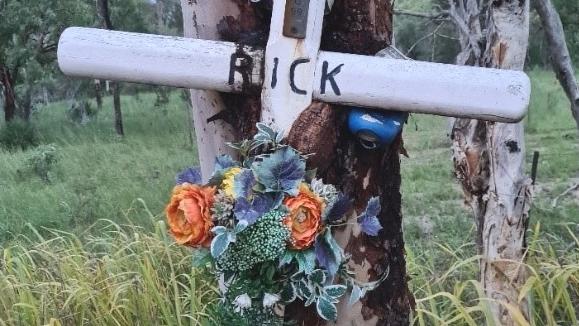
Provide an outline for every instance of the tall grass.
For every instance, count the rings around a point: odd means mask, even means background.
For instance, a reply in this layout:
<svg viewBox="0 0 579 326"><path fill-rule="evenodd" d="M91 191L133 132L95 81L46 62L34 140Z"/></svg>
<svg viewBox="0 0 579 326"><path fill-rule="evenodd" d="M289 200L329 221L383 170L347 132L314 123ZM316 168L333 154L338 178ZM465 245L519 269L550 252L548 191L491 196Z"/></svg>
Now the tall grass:
<svg viewBox="0 0 579 326"><path fill-rule="evenodd" d="M203 272L192 268L190 252L174 245L166 236L165 225L161 222L155 223L155 232L146 232L141 227L122 225L104 220L94 224L92 232L79 236L66 232L46 229L49 235L45 237L32 228L35 237L22 239L22 244L12 245L2 249L3 254L0 260L0 325L199 325L212 319L208 309L215 301L216 291Z"/></svg>
<svg viewBox="0 0 579 326"><path fill-rule="evenodd" d="M495 325L489 303L492 299L486 297L480 283L476 279L478 271L478 256L467 256L462 248L452 249L442 244L434 243L435 249L427 253L450 257L448 269L439 270L440 266L433 265L431 258L424 254L418 254L410 249L408 253L408 266L417 306L414 320L416 325ZM576 326L579 316L579 240L573 230L578 225L566 225L565 229L574 241L568 244L566 250L556 249L552 243L553 239L560 243L559 236L542 233L538 223L531 233L526 263L521 265L527 272L528 280L521 290L519 300L526 298L530 304L530 324L523 317L523 312L517 307L504 304L520 325L565 325Z"/></svg>
<svg viewBox="0 0 579 326"><path fill-rule="evenodd" d="M216 302L216 291L209 275L191 267L190 252L173 244L167 237L164 222L155 222L154 231L150 232L134 225L122 225L103 220L95 224L92 231L80 235L48 229L50 236L44 237L33 229L35 237L20 239L21 244L5 247L0 262L0 325L212 325L212 308ZM476 279L478 256L468 257L461 248L454 249L435 243L437 254L448 256L449 269L437 270L430 257L408 250L408 266L416 299L414 325L495 325L488 304L490 299L486 298L480 284ZM524 266L529 273L529 278L521 293L521 298L526 297L531 303L531 325L577 325L579 310L579 242L570 225L567 230L575 240L566 251L558 251L548 241L553 235L541 234L538 225L531 235L527 262ZM510 306L511 313L520 321L520 325L528 325L517 308Z"/></svg>
<svg viewBox="0 0 579 326"><path fill-rule="evenodd" d="M30 235L29 229L24 226L29 222L43 234L45 228L68 230L82 230L100 219L109 219L117 221L136 198L143 198L154 213L160 213L165 205L174 182L176 172L188 166L196 164L195 148L189 137L186 104L174 93L169 104L162 108L154 106L155 97L151 94L143 94L138 97L122 97L126 137L120 138L114 132L111 98L106 98L103 110L86 125L80 125L67 120L65 115L67 103L56 103L40 108L33 116L32 122L37 131L39 141L44 144L57 144L59 161L52 169L49 184L27 169L27 163L30 152L34 150L9 152L0 149L0 243L10 240L22 233ZM131 216L137 225L144 213L137 211Z"/></svg>

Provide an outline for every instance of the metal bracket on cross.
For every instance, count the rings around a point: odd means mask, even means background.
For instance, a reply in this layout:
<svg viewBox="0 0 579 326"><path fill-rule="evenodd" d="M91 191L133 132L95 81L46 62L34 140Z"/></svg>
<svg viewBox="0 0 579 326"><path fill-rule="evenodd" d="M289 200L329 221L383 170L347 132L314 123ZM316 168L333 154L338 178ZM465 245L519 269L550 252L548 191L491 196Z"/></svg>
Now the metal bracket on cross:
<svg viewBox="0 0 579 326"><path fill-rule="evenodd" d="M262 88L263 120L276 125L287 132L303 110L307 108L313 99L333 103L359 107L420 113L503 122L518 122L525 116L529 104L531 87L529 79L523 72L461 66L319 51L326 1L306 0L275 0L273 4L270 34L266 50L234 43L73 27L66 30L61 37L58 50L58 61L61 69L66 75L189 88L241 93Z"/></svg>

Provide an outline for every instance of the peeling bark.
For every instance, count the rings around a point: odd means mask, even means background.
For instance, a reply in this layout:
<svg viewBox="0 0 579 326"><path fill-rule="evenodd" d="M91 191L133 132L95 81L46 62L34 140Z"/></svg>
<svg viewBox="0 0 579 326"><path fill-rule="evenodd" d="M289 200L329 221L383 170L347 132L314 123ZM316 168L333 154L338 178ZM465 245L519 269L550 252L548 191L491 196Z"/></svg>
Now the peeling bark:
<svg viewBox="0 0 579 326"><path fill-rule="evenodd" d="M331 107L332 115L323 112L330 105L314 103L299 118L288 135L292 145L299 149L314 150L319 155L312 158L313 162L320 164L320 174L325 181L339 185L344 192L353 197L356 210L361 211L371 196L380 196L383 209L379 217L384 228L377 237L370 237L361 233L357 225L350 225L336 232L336 238L352 258L350 264L360 281L374 281L387 271L390 275L379 288L367 294L364 299L350 308L342 301L338 307L339 314L337 323L327 323L320 319L314 309L304 309L300 302L287 308L286 315L298 321L298 325L409 325L409 316L414 303L412 294L408 291L401 222L400 167L399 156L401 141L384 150L366 151L347 131L346 119L347 109ZM368 1L364 0L337 0L326 22L322 40L322 50L360 54L373 55L390 44L392 33L392 8L390 2L385 0ZM335 133L337 142L329 140Z"/></svg>
<svg viewBox="0 0 579 326"><path fill-rule="evenodd" d="M526 281L525 270L522 266L525 256L525 236L532 197L531 181L524 173L525 151L523 123L509 124L495 123L473 120L457 119L452 132L455 173L463 188L466 202L473 210L477 227L477 247L482 258L480 262L480 274L481 282L487 296L495 301L489 302L496 322L501 325L516 325L504 303L519 308L523 315L528 318L528 304L526 300L518 301L519 290ZM488 8L485 30L486 48L479 58L475 56L471 64L504 69L523 70L528 44L529 22L529 0L491 1Z"/></svg>
<svg viewBox="0 0 579 326"><path fill-rule="evenodd" d="M291 129L287 138L290 144L305 153L314 153L309 162L310 166L319 168L318 175L328 182L339 185L343 191L354 198L356 210L362 210L371 196L380 196L383 209L379 217L384 228L378 237L373 238L364 235L355 227L343 228L337 236L347 252L353 256L352 267L360 280L376 280L389 269L389 276L381 286L367 295L361 302L350 308L343 304L340 308L339 325L408 325L413 298L407 287L407 283L401 222L400 167L399 153L401 141L386 149L371 151L363 149L347 130L346 118L347 110L341 110L324 103L313 102L298 118ZM269 29L270 1L262 1L257 4L244 0L181 0L184 11L186 35L199 37L203 33L213 39L221 39L252 45L265 46ZM336 0L330 15L326 17L322 49L351 53L373 55L390 44L392 32L392 8L389 0ZM238 139L253 134L255 123L260 120L261 106L259 94L249 95L220 94L218 98L223 108L214 113L212 121L223 124L222 130L230 128L231 132L227 137ZM296 320L299 325L320 325L324 323L311 308L306 309L299 303L286 308L286 317ZM208 96L206 91L191 91L199 146L205 146L198 134L209 135L209 130L218 130L204 120L199 123L199 118L207 119L208 113L201 117L195 98ZM212 150L205 153L218 153L223 145L221 139L213 139ZM204 14L204 23L200 24L200 13ZM200 160L215 156L201 157L204 153L200 149Z"/></svg>
<svg viewBox="0 0 579 326"><path fill-rule="evenodd" d="M541 19L550 49L551 63L559 81L571 103L571 111L579 130L579 88L568 48L566 43L565 34L560 17L551 1L549 0L534 0L534 6Z"/></svg>

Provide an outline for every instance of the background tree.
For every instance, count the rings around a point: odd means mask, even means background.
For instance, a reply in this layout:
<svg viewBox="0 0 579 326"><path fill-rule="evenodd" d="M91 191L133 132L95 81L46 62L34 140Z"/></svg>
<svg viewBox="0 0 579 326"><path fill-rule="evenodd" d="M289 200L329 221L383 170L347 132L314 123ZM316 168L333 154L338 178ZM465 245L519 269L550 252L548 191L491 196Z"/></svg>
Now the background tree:
<svg viewBox="0 0 579 326"><path fill-rule="evenodd" d="M525 239L531 202L531 181L524 175L525 152L523 123L507 124L465 119L456 119L452 133L455 173L462 185L466 201L473 211L477 228L477 245L480 256L480 279L487 296L493 301L489 304L499 325L515 325L514 317L505 305L519 306L521 311L528 313L527 300L519 301L519 291L526 280L525 269L522 265L526 248ZM449 0L448 11L461 35L460 40L462 51L457 57L457 63L504 69L520 70L524 68L529 36L529 0L500 2L469 0Z"/></svg>
<svg viewBox="0 0 579 326"><path fill-rule="evenodd" d="M0 83L3 89L4 107L4 119L8 122L19 116L24 119L29 119L32 108L32 92L41 80L49 78L55 69L55 54L59 35L66 26L75 25L87 25L90 21L90 7L86 1L68 0L48 0L44 1L24 0L0 0Z"/></svg>
<svg viewBox="0 0 579 326"><path fill-rule="evenodd" d="M121 90L121 86L119 82L114 81L110 82L113 91L114 122L116 133L120 136L124 136L124 132L122 114L120 94ZM110 30L114 30L110 15L109 6L108 0L96 0L97 7L97 11L100 23L103 28Z"/></svg>
<svg viewBox="0 0 579 326"><path fill-rule="evenodd" d="M571 111L579 130L579 86L576 78L571 55L568 48L561 18L553 4L550 0L535 0L534 5L541 19L549 47L549 56L554 70L557 76L571 103ZM579 35L571 33L570 36L573 42L579 43ZM579 18L579 9L577 13L577 18ZM574 48L578 45L574 43Z"/></svg>

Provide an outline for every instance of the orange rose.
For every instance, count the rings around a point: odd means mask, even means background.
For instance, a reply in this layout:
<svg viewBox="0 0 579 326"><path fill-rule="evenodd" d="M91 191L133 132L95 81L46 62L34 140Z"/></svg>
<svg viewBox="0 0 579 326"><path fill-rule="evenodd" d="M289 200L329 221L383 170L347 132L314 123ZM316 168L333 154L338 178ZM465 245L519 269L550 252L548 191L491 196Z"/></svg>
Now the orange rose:
<svg viewBox="0 0 579 326"><path fill-rule="evenodd" d="M288 207L290 211L288 216L284 219L284 223L291 229L291 241L290 248L298 250L303 250L311 247L315 239L321 228L322 221L323 201L317 196L311 192L307 185L302 184L298 195L294 197L289 197L284 200L284 204Z"/></svg>
<svg viewBox="0 0 579 326"><path fill-rule="evenodd" d="M203 246L204 247L209 247L211 242L212 236L211 230L213 226L211 211L214 202L215 188L211 187L203 187L185 183L174 188L171 200L166 209L167 218L170 230L177 243L193 247Z"/></svg>

